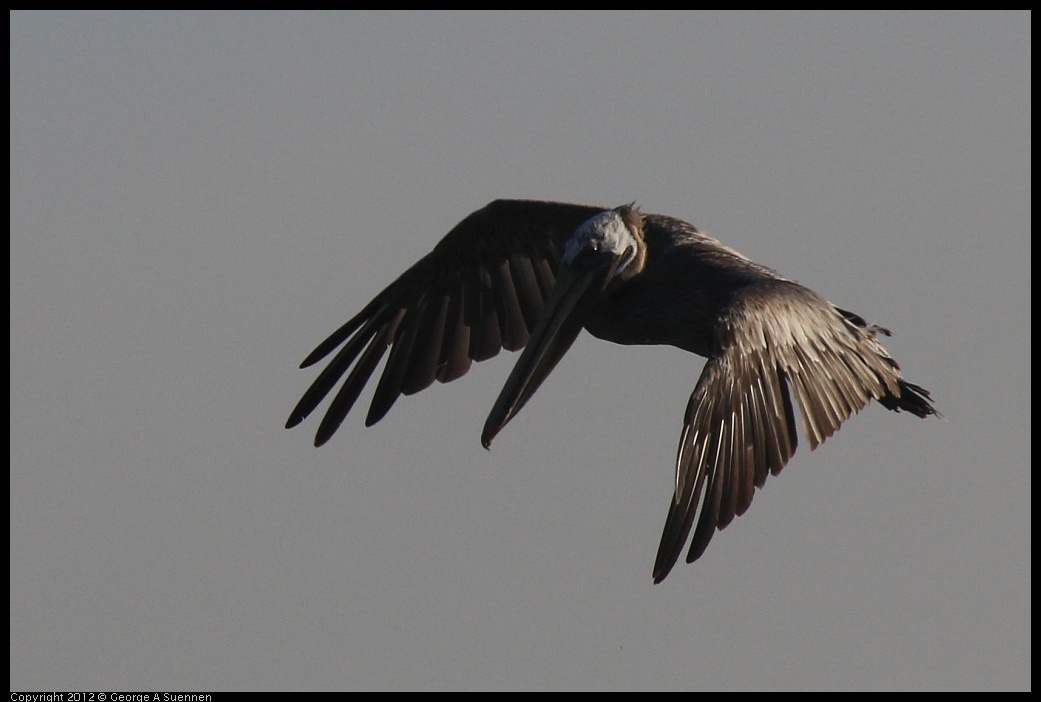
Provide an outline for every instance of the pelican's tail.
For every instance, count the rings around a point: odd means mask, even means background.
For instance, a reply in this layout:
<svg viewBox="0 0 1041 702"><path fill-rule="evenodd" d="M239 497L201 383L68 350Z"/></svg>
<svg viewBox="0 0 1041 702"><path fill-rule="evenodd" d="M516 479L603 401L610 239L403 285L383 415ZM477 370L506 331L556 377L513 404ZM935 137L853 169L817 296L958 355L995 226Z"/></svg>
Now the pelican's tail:
<svg viewBox="0 0 1041 702"><path fill-rule="evenodd" d="M942 417L933 404L930 392L919 386L900 379L898 381L900 392L899 396L888 393L877 401L891 411L907 411L919 417L924 418L932 415Z"/></svg>

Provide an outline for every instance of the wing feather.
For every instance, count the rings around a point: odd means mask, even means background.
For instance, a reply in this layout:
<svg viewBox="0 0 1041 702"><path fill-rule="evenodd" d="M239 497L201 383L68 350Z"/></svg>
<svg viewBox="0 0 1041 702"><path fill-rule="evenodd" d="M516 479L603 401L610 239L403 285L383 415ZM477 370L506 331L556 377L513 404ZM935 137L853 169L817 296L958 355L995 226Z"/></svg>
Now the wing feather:
<svg viewBox="0 0 1041 702"><path fill-rule="evenodd" d="M433 383L436 378L437 370L450 299L448 295L441 295L435 300L431 300L426 306L424 315L417 328L417 332L402 387L402 394L411 395L424 389Z"/></svg>
<svg viewBox="0 0 1041 702"><path fill-rule="evenodd" d="M451 298L451 302L446 315L446 329L443 336L437 378L442 383L449 382L462 376L469 370L472 360L468 353L469 346L470 326L465 322L464 299L466 290L460 289Z"/></svg>

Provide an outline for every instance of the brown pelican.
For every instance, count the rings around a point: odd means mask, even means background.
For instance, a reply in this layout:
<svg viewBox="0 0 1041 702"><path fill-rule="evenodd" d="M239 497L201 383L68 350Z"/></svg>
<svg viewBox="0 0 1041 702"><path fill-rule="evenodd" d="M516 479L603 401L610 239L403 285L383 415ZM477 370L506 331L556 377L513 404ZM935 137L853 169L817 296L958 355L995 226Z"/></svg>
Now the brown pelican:
<svg viewBox="0 0 1041 702"><path fill-rule="evenodd" d="M841 423L874 399L891 411L905 410L923 418L937 413L926 390L901 378L898 366L876 338L890 332L834 305L806 287L748 259L685 222L669 216L642 213L631 205L614 208L537 201L497 200L460 221L433 249L323 342L300 365L306 368L340 348L294 408L286 425L291 428L306 418L346 375L317 430L315 446L324 444L341 424L386 351L391 350L365 419L368 427L383 418L400 394L412 395L436 381L451 382L466 373L471 363L495 356L501 348L523 351L485 422L481 441L486 448L543 382L583 328L599 338L621 344L669 344L708 358L687 405L666 521L653 572L655 583L665 579L694 529L686 561L699 559L714 533L749 508L755 489L783 468L796 450L797 436L792 394L798 401L811 450L833 434Z"/></svg>

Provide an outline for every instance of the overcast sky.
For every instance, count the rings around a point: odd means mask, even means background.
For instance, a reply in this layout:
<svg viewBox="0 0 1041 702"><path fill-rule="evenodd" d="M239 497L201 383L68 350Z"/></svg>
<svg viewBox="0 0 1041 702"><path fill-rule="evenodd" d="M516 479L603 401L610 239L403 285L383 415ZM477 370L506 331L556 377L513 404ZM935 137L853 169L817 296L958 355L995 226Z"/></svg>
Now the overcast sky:
<svg viewBox="0 0 1041 702"><path fill-rule="evenodd" d="M17 13L11 14L11 688L46 690L403 689L1026 689L1030 688L1031 17L1030 13L830 14ZM896 332L886 343L909 379L930 389L946 421L927 421L869 406L812 454L806 444L694 565L679 564L660 586L650 575L669 500L683 411L704 359L673 349L620 347L584 335L488 453L479 446L480 428L517 356L505 352L457 381L400 400L383 422L366 430L361 406L324 448L312 447L317 417L288 432L284 420L318 371L296 368L311 349L429 249L461 218L499 196L615 205L631 202L688 220L745 254Z"/></svg>

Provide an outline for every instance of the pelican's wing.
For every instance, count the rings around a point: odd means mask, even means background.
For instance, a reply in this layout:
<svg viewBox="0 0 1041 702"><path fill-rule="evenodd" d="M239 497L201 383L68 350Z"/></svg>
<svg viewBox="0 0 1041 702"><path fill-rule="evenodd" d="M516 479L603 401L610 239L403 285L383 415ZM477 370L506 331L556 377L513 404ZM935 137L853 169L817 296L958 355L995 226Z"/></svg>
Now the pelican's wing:
<svg viewBox="0 0 1041 702"><path fill-rule="evenodd" d="M491 358L502 348L517 350L526 344L555 278L564 244L580 223L607 208L537 201L497 200L462 220L426 255L372 300L362 311L330 336L307 357L300 367L310 366L340 348L291 412L286 427L296 426L314 410L346 374L317 431L315 445L324 444L339 427L388 348L391 353L375 390L365 424L372 425L384 416L400 394L414 394L437 380L445 383L466 374L471 362Z"/></svg>
<svg viewBox="0 0 1041 702"><path fill-rule="evenodd" d="M701 556L717 528L722 529L749 507L756 487L762 487L769 473L778 474L798 446L792 394L797 398L811 450L833 434L843 421L875 399L891 410L903 409L923 417L935 413L926 391L901 379L898 366L876 339L876 333L886 331L835 307L811 291L791 281L770 280L736 290L726 304L716 327L715 352L708 360L689 401L677 457L675 493L668 514L654 569L655 582L661 582L676 562L698 517L686 560L692 562Z"/></svg>

